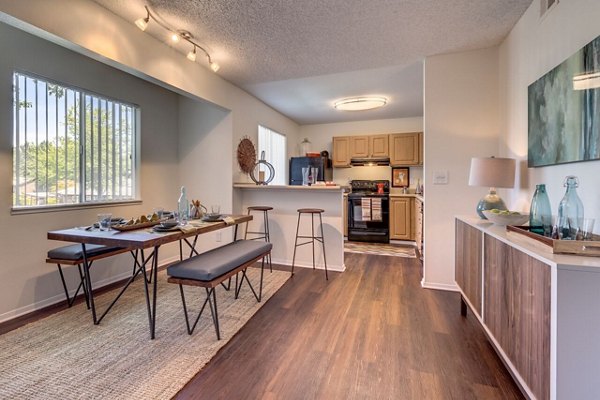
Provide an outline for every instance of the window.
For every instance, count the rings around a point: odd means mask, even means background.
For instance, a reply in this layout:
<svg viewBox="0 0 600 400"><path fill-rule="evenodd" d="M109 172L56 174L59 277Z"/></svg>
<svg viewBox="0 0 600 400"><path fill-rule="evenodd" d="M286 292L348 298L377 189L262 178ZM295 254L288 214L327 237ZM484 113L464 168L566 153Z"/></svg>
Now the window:
<svg viewBox="0 0 600 400"><path fill-rule="evenodd" d="M65 86L21 73L13 73L14 95L13 168L13 208L134 200L136 196L136 154L138 107L106 98L83 90Z"/></svg>
<svg viewBox="0 0 600 400"><path fill-rule="evenodd" d="M275 175L271 184L283 185L287 184L286 167L287 154L286 145L286 136L263 126L259 125L258 128L258 151L259 159L263 150L265 153L265 160L273 165L275 171Z"/></svg>

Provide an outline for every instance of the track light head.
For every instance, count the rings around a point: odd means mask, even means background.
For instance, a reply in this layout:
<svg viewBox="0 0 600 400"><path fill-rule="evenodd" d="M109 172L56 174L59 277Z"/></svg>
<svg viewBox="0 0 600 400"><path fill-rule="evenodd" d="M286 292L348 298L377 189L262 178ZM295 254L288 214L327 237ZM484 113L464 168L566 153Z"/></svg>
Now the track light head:
<svg viewBox="0 0 600 400"><path fill-rule="evenodd" d="M196 61L196 47L194 46L193 50L189 51L187 55L187 59L188 59L193 62Z"/></svg>
<svg viewBox="0 0 600 400"><path fill-rule="evenodd" d="M147 16L144 18L140 18L135 21L136 26L140 29L140 30L145 31L149 22L150 18L150 14L148 9L146 6Z"/></svg>
<svg viewBox="0 0 600 400"><path fill-rule="evenodd" d="M174 32L173 31L170 35L170 38L173 43L175 43L179 42L180 38L179 34Z"/></svg>
<svg viewBox="0 0 600 400"><path fill-rule="evenodd" d="M215 62L210 62L210 67L213 71L213 72L217 73L220 68L219 64L218 64Z"/></svg>

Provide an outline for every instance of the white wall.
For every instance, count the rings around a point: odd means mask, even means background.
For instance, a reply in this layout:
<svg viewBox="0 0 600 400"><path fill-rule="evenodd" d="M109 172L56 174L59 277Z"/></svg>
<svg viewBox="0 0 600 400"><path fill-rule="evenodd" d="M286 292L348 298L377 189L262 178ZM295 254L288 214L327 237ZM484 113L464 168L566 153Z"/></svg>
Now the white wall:
<svg viewBox="0 0 600 400"><path fill-rule="evenodd" d="M300 152L299 144L304 138L308 138L312 145L312 151L318 151L327 150L332 156L332 137L337 136L350 136L413 132L419 132L423 130L423 117L414 117L412 118L405 118L378 120L323 124L305 125L301 126L298 135L298 141L294 150L294 155L299 156ZM391 180L391 168L386 166L360 166L362 167L334 168L333 177L338 184L346 185L350 179L382 179ZM422 179L423 167L410 167L410 186L415 187L418 179Z"/></svg>
<svg viewBox="0 0 600 400"><path fill-rule="evenodd" d="M497 155L499 131L498 108L498 48L491 48L482 50L429 57L425 61L424 131L425 205L425 252L423 286L428 287L454 290L454 216L458 214L474 214L477 202L489 189L468 186L468 177L471 157ZM448 171L448 185L432 185L434 171Z"/></svg>
<svg viewBox="0 0 600 400"><path fill-rule="evenodd" d="M500 87L502 119L501 126L501 150L503 154L516 158L521 161L516 187L507 197L508 203L512 208L528 210L536 183L545 183L548 191L553 211L556 215L559 202L565 191L562 185L564 177L568 175L575 175L579 177L580 185L578 192L584 204L586 217L596 218L595 232L600 232L600 187L598 175L600 168L600 161L591 161L539 168L527 169L528 121L528 108L527 87L566 59L600 34L600 2L596 0L574 0L561 2L541 20L539 16L538 2L534 2L517 24L500 48Z"/></svg>
<svg viewBox="0 0 600 400"><path fill-rule="evenodd" d="M123 217L138 216L158 206L168 207L177 201L178 187L177 130L178 95L159 87L4 24L0 22L0 94L0 140L0 190L0 251L2 258L0 265L0 321L31 310L34 305L41 306L64 299L56 265L44 263L47 251L64 243L47 241L46 231L68 227L88 225L96 220L96 214L104 210ZM20 215L11 215L12 199L12 92L12 74L15 69L25 71L139 105L141 112L141 190L142 204ZM96 262L91 274L95 282L110 280L122 273L130 274L132 262L129 254ZM162 260L177 254L177 249L166 246L160 252ZM75 268L68 268L66 276L72 287L75 282Z"/></svg>
<svg viewBox="0 0 600 400"><path fill-rule="evenodd" d="M183 55L138 29L131 21L126 21L90 0L30 0L23 2L0 0L0 20L60 46L49 52L50 45L38 39L23 39L20 33L3 34L8 28L1 26L0 47L2 54L0 61L0 116L0 178L5 183L0 190L0 219L3 260L0 266L0 321L62 299L59 289L55 267L43 263L47 249L57 245L46 240L47 230L86 224L95 219L98 209L85 209L67 212L10 216L12 156L12 117L11 76L13 67L34 72L127 100L155 111L142 114L142 205L111 209L113 214L136 215L158 206L172 208L176 202L181 181L191 188L191 196L212 201L222 201L225 210L241 211L241 204L233 198L231 183L238 175L234 149L241 138L247 135L256 143L258 123L263 124L286 134L289 143L296 143L297 124L218 76L201 64L189 62ZM70 55L65 48L193 99L214 104L200 112L216 124L212 127L202 125L194 132L194 117L185 111L192 105L185 101L179 103L177 95L137 80L144 88L122 83L120 71L105 72L104 65ZM107 261L109 266L95 269L93 280L112 279L131 266L127 257ZM217 173L220 184L227 186L227 192L214 199L203 191L217 178L198 172L216 160L220 163ZM178 123L186 128L182 138L189 147L178 147ZM204 143L220 145L207 156L202 152ZM232 111L220 120L218 109ZM70 76L82 77L80 81L69 81ZM169 256L170 250L165 248L160 255ZM207 184L193 179L207 177ZM183 114L179 114L178 106L183 106ZM121 260L126 260L127 268L123 268ZM182 169L178 164L182 156ZM225 142L229 147L220 147Z"/></svg>

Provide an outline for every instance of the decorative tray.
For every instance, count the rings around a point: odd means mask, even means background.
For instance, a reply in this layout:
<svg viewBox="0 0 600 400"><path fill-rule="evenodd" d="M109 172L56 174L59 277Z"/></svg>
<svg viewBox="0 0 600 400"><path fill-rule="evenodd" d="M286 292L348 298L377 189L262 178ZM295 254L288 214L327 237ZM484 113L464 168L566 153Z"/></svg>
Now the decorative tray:
<svg viewBox="0 0 600 400"><path fill-rule="evenodd" d="M142 223L135 224L129 225L122 224L120 225L115 225L111 227L113 229L119 231L128 231L140 229L148 227L151 227L161 223L160 219L159 221L150 221Z"/></svg>
<svg viewBox="0 0 600 400"><path fill-rule="evenodd" d="M566 254L586 256L600 256L600 236L595 234L593 236L593 240L579 241L581 240L560 240L547 237L531 232L529 226L518 226L508 225L506 227L508 236L517 235L525 238L534 245L543 246L545 250L555 254Z"/></svg>

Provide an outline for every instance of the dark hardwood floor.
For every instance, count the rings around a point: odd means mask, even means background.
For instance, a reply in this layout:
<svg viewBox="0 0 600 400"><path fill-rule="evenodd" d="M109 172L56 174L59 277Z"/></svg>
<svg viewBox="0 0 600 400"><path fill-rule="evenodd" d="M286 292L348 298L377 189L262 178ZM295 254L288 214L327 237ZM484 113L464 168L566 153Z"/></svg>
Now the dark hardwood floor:
<svg viewBox="0 0 600 400"><path fill-rule="evenodd" d="M420 284L420 262L414 259L346 253L346 273L330 273L330 281L326 282L322 271L299 268L297 274L276 293L245 326L178 395L180 399L523 399L522 395L471 314L466 318L460 317L460 299L457 293L421 289Z"/></svg>

